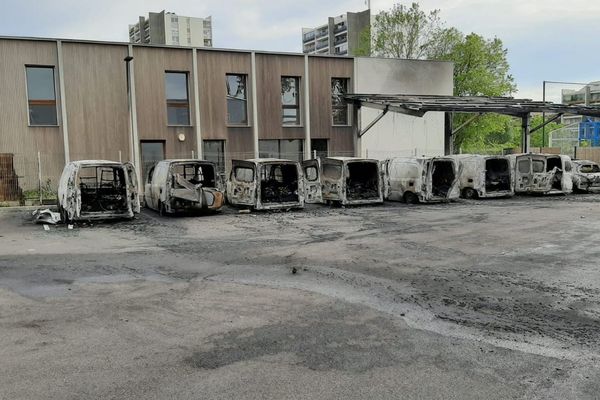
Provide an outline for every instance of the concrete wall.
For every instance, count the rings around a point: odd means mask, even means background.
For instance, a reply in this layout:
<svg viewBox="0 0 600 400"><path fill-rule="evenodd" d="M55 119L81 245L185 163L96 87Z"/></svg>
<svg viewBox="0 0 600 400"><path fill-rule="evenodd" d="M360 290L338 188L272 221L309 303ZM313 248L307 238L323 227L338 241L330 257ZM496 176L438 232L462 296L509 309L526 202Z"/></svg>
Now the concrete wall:
<svg viewBox="0 0 600 400"><path fill-rule="evenodd" d="M369 58L355 58L355 93L375 94L453 95L453 64L449 62ZM427 155L444 155L444 113L428 113L422 118L390 112L372 128L359 140L362 155L378 159L383 159L394 156ZM361 107L361 129L368 125L382 111Z"/></svg>

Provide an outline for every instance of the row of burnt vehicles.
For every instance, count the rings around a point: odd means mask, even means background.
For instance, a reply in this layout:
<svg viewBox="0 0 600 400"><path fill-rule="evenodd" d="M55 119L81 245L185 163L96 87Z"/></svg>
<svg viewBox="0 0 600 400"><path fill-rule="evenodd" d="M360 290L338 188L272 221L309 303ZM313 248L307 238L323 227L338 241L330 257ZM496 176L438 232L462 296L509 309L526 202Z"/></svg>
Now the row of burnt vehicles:
<svg viewBox="0 0 600 400"><path fill-rule="evenodd" d="M300 162L276 159L233 160L229 179L225 182L219 177L215 163L199 160L163 160L152 166L146 174L142 191L138 185L133 164L107 161L80 161L69 163L64 169L59 185L59 210L64 221L116 218L131 218L140 211L140 203L163 214L196 211L219 211L226 202L237 207L260 210L302 208L305 203L321 203L347 205L376 204L385 200L412 203L445 202L461 197L468 198L509 197L517 193L569 193L573 191L600 192L600 167L595 162L571 160L567 155L520 154L507 156L461 155L436 157L398 157L383 161L356 158L336 157Z"/></svg>

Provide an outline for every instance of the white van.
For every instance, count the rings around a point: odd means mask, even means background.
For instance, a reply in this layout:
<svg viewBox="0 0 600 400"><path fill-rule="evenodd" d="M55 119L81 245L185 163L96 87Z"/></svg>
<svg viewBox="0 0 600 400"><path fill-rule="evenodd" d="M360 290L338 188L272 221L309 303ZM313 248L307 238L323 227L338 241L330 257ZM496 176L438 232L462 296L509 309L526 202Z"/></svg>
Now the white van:
<svg viewBox="0 0 600 400"><path fill-rule="evenodd" d="M425 203L450 201L459 197L458 174L457 162L451 157L441 156L443 157L404 157L392 158L384 161L385 196L386 200L395 201L403 201L407 203L416 203L421 202Z"/></svg>
<svg viewBox="0 0 600 400"><path fill-rule="evenodd" d="M350 157L329 157L320 160L321 166L321 175L322 197L323 201L345 205L375 204L379 203L383 203L383 185L379 161L371 159L356 158Z"/></svg>
<svg viewBox="0 0 600 400"><path fill-rule="evenodd" d="M217 184L216 166L212 162L194 159L180 159L178 160L162 160L155 165L148 171L144 194L144 202L146 207L158 211L162 215L180 212L201 211L219 211L224 203L224 194Z"/></svg>
<svg viewBox="0 0 600 400"><path fill-rule="evenodd" d="M531 193L548 194L561 193L566 194L572 192L573 185L572 178L572 165L570 157L565 155L543 154L537 154L530 153L524 154L513 155L515 167L515 193Z"/></svg>
<svg viewBox="0 0 600 400"><path fill-rule="evenodd" d="M452 157L458 162L459 178L459 186L461 197L469 199L474 198L509 197L514 195L514 169L508 156L479 155L471 154L452 155Z"/></svg>
<svg viewBox="0 0 600 400"><path fill-rule="evenodd" d="M58 206L62 222L132 218L140 212L140 207L137 178L134 166L130 163L124 163L101 160L83 160L68 163L64 168L58 185Z"/></svg>
<svg viewBox="0 0 600 400"><path fill-rule="evenodd" d="M300 163L295 161L266 158L245 160L232 160L232 167L229 180L227 184L227 201L234 206L244 206L258 210L304 208L304 179Z"/></svg>

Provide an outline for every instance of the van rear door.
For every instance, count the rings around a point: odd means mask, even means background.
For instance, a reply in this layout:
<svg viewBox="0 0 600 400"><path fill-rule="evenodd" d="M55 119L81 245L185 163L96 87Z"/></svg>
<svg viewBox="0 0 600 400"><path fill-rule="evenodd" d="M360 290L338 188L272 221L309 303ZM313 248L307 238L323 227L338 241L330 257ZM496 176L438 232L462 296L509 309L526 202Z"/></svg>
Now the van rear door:
<svg viewBox="0 0 600 400"><path fill-rule="evenodd" d="M127 173L127 190L130 202L131 202L131 208L134 213L140 213L140 206L138 185L136 172L134 166L129 162L125 162L124 166Z"/></svg>
<svg viewBox="0 0 600 400"><path fill-rule="evenodd" d="M227 192L228 200L235 205L240 205L255 206L256 202L257 182L259 178L257 175L256 166L253 162L238 160L232 160L232 168L229 181L227 183Z"/></svg>
<svg viewBox="0 0 600 400"><path fill-rule="evenodd" d="M305 203L323 203L321 180L321 175L319 161L315 159L303 161L302 166L305 184L304 186L305 198Z"/></svg>

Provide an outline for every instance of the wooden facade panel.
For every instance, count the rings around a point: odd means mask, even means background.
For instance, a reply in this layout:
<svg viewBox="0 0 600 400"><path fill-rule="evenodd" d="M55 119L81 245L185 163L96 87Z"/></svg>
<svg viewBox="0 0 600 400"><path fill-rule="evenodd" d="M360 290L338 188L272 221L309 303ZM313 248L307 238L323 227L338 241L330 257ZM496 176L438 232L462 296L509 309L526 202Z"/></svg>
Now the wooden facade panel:
<svg viewBox="0 0 600 400"><path fill-rule="evenodd" d="M304 120L304 109L303 105L305 92L303 87L304 83L304 56L286 55L256 54L257 72L257 96L259 139L305 139ZM301 118L299 127L282 126L281 80L282 76L300 77L300 110Z"/></svg>
<svg viewBox="0 0 600 400"><path fill-rule="evenodd" d="M333 126L332 121L331 86L331 78L349 78L348 90L352 90L353 68L353 58L309 57L310 93L311 138L318 138L329 139L329 150L331 154L344 153L351 153L354 149L354 128L351 126L343 127Z"/></svg>
<svg viewBox="0 0 600 400"><path fill-rule="evenodd" d="M199 90L202 130L202 139L213 139L230 140L230 133L236 137L241 137L243 142L246 142L245 134L250 138L251 150L253 149L252 134L252 113L251 88L251 53L233 52L205 51L198 49L198 58ZM230 127L227 123L226 76L229 73L234 73L247 75L247 108L249 125L242 127Z"/></svg>
<svg viewBox="0 0 600 400"><path fill-rule="evenodd" d="M166 140L166 158L183 157L191 157L192 151L196 150L196 141L193 126L195 119L194 115L192 50L175 48L171 49L134 46L133 56L134 62L137 110L138 135L140 140ZM188 89L190 126L180 127L168 126L166 101L165 76L166 71L173 72L188 72ZM182 142L179 138L179 134L185 137Z"/></svg>
<svg viewBox="0 0 600 400"><path fill-rule="evenodd" d="M54 66L55 70L55 86L58 120L60 125L60 97L58 81L58 63L56 42L44 42L24 40L0 40L0 99L0 153L9 153L14 154L14 165L16 173L19 178L19 186L25 190L36 188L38 182L37 175L37 152L41 153L43 182L51 179L51 185L56 186L57 178L64 165L64 150L62 128L58 126L54 127L29 126L28 113L28 102L26 86L26 65Z"/></svg>
<svg viewBox="0 0 600 400"><path fill-rule="evenodd" d="M130 142L126 68L124 60L127 54L127 46L71 43L63 43L64 81L66 97L70 155L72 160L87 159L85 158L119 160L119 151L123 160L130 160Z"/></svg>

